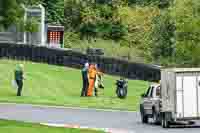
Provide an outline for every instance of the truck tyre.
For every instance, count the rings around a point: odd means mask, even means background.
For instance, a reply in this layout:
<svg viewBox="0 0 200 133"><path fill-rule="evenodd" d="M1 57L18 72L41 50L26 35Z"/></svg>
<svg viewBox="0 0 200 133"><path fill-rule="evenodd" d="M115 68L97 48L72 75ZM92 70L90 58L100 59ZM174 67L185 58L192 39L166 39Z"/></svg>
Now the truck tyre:
<svg viewBox="0 0 200 133"><path fill-rule="evenodd" d="M148 116L143 114L142 112L141 116L142 122L143 123L147 124L148 122Z"/></svg>
<svg viewBox="0 0 200 133"><path fill-rule="evenodd" d="M141 119L142 123L143 123L147 124L148 122L148 117L149 116L145 115L144 110L141 106L140 111L141 115Z"/></svg>
<svg viewBox="0 0 200 133"><path fill-rule="evenodd" d="M169 128L169 122L167 118L166 119L166 114L164 113L162 117L161 124L163 128Z"/></svg>
<svg viewBox="0 0 200 133"><path fill-rule="evenodd" d="M169 123L166 119L162 119L162 122L161 123L163 128L169 128Z"/></svg>
<svg viewBox="0 0 200 133"><path fill-rule="evenodd" d="M153 123L157 125L158 124L160 124L160 120L159 115L153 108L153 115L152 113L153 117Z"/></svg>

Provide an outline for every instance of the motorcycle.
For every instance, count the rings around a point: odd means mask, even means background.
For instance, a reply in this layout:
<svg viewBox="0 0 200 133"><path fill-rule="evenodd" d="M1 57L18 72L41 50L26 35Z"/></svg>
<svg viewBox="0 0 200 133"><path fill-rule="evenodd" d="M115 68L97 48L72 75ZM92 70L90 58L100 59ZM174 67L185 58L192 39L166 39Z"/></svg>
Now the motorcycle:
<svg viewBox="0 0 200 133"><path fill-rule="evenodd" d="M128 82L124 79L119 79L121 80L117 80L116 85L117 86L116 93L118 97L118 98L123 99L127 97L127 96Z"/></svg>

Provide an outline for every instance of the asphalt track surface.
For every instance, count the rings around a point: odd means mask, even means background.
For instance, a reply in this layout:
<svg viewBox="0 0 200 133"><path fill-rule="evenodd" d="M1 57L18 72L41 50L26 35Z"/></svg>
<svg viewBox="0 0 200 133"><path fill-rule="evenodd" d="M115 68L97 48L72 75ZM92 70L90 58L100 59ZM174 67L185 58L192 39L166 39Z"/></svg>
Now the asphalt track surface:
<svg viewBox="0 0 200 133"><path fill-rule="evenodd" d="M38 106L26 104L0 104L0 119L15 120L28 122L41 123L46 123L67 124L85 126L93 128L108 128L120 130L120 129L131 133L200 133L200 121L197 121L195 125L191 126L182 126L184 125L175 126L169 129L163 129L161 126L152 124L153 123L147 124L142 124L140 120L140 116L139 113L135 112L118 111L106 110L87 109L73 108L58 107L42 106Z"/></svg>

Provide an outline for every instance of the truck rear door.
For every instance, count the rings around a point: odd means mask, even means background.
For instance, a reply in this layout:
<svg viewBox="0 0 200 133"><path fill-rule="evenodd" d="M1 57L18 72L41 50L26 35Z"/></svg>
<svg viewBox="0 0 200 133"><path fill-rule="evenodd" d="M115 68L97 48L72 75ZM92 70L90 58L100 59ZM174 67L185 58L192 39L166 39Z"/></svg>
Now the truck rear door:
<svg viewBox="0 0 200 133"><path fill-rule="evenodd" d="M198 115L200 118L200 74L198 74L197 83L197 90L198 96L197 94L198 98L197 96L198 102L197 100L198 106Z"/></svg>
<svg viewBox="0 0 200 133"><path fill-rule="evenodd" d="M199 90L197 78L197 73L193 73L189 72L191 73L183 73L185 74L178 73L176 77L176 108L177 118L187 118L198 117L199 115L198 110L200 109L198 104L199 102L198 97L198 88ZM200 81L200 76L199 79Z"/></svg>

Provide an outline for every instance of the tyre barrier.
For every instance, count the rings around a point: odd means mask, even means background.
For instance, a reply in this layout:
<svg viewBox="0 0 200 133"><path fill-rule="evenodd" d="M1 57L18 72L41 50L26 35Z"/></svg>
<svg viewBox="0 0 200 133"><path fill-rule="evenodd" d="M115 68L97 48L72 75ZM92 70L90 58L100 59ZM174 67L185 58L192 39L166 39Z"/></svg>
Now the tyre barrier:
<svg viewBox="0 0 200 133"><path fill-rule="evenodd" d="M151 81L159 81L160 79L160 68L152 65L150 65L139 63L130 62L123 60L102 56L87 56L86 54L68 49L61 49L44 47L40 46L30 45L20 44L4 43L0 43L0 58L3 58L25 60L36 62L46 63L55 65L66 66L80 69L81 68L82 68L84 63L88 61L93 62L99 64L100 69L105 73L113 75L115 75L127 78L140 80Z"/></svg>

